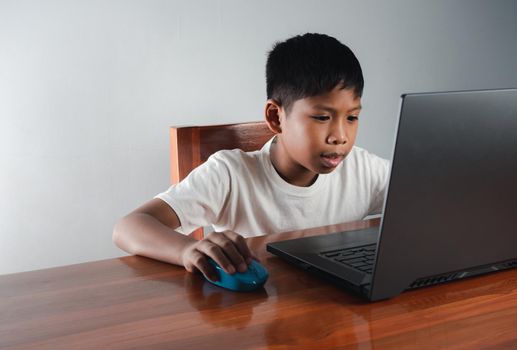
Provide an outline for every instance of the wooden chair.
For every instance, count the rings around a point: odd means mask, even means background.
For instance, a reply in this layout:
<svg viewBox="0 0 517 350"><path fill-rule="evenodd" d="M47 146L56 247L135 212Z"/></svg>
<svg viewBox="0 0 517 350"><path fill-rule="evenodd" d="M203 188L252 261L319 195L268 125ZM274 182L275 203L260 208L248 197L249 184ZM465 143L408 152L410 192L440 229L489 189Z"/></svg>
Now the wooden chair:
<svg viewBox="0 0 517 350"><path fill-rule="evenodd" d="M251 122L246 123L204 126L176 127L170 127L170 136L171 180L172 184L176 184L185 178L192 170L206 161L210 155L220 150L238 148L244 151L254 151L259 149L274 135L265 122ZM190 235L199 240L203 238L203 229L199 228Z"/></svg>

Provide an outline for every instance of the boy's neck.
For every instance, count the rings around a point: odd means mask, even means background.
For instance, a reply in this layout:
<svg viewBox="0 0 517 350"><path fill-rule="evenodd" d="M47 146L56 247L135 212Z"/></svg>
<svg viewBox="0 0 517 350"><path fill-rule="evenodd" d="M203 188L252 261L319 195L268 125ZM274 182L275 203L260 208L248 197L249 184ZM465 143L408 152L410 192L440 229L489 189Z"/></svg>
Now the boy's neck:
<svg viewBox="0 0 517 350"><path fill-rule="evenodd" d="M288 157L283 150L281 145L278 142L278 135L273 140L270 147L270 152L269 152L271 161L274 168L278 174L283 180L292 185L302 187L307 187L313 185L319 175L312 173L301 166L294 166L288 161Z"/></svg>

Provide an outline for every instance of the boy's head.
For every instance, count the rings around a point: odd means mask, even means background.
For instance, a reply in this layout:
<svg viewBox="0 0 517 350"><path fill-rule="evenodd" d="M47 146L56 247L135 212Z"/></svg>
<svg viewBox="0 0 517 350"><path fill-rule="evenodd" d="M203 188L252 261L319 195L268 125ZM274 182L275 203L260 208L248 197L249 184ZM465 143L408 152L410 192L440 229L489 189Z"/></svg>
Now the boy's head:
<svg viewBox="0 0 517 350"><path fill-rule="evenodd" d="M319 95L330 91L338 85L343 89L352 89L357 97L361 97L364 84L361 67L358 60L349 48L334 38L323 34L308 33L303 35L296 36L275 44L268 56L266 67L267 98L276 101L288 114L294 102L299 99Z"/></svg>
<svg viewBox="0 0 517 350"><path fill-rule="evenodd" d="M278 173L289 183L300 186L308 186L316 179L318 174L331 173L349 153L354 145L358 127L358 118L361 107L361 98L364 83L360 64L350 49L334 38L320 34L306 34L291 38L283 42L277 43L269 54L266 67L267 89L268 98L265 108L265 118L270 129L278 136L270 149L271 160Z"/></svg>

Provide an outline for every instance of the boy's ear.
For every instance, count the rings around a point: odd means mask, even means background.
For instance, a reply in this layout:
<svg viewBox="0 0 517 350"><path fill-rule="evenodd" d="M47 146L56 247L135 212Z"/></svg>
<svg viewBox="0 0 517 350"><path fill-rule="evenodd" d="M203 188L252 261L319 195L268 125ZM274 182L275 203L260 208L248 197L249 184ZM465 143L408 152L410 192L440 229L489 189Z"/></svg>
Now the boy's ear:
<svg viewBox="0 0 517 350"><path fill-rule="evenodd" d="M269 128L273 133L278 134L282 132L281 127L280 119L283 112L283 110L279 103L272 99L268 99L265 106L265 119L267 124Z"/></svg>

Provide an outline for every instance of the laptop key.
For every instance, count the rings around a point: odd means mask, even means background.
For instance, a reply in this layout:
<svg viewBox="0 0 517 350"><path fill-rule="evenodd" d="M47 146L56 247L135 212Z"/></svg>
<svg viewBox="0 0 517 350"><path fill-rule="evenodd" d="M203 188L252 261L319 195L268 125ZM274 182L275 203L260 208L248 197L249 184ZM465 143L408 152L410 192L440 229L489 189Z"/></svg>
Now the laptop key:
<svg viewBox="0 0 517 350"><path fill-rule="evenodd" d="M356 268L365 267L365 266L369 266L369 264L365 264L364 262L357 262L359 263L355 263L349 264L352 266Z"/></svg>
<svg viewBox="0 0 517 350"><path fill-rule="evenodd" d="M345 259L339 260L342 262L349 264L360 262L363 262L363 258L359 257L350 259Z"/></svg>
<svg viewBox="0 0 517 350"><path fill-rule="evenodd" d="M358 270L362 272L371 274L376 253L376 244L372 244L372 245L350 248L339 250L330 251L321 253L322 256L337 262Z"/></svg>

